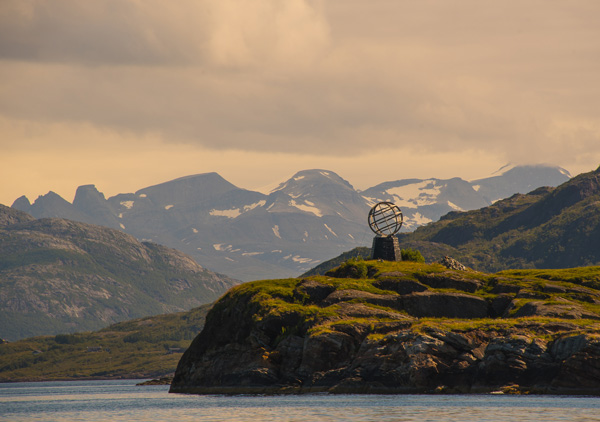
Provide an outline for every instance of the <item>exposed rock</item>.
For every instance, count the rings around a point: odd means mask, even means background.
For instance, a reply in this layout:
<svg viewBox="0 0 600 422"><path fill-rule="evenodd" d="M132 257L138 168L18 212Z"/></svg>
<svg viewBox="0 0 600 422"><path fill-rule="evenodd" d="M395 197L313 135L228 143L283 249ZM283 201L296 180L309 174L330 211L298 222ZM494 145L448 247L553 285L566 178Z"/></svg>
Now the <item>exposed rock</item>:
<svg viewBox="0 0 600 422"><path fill-rule="evenodd" d="M565 293L567 289L564 287L557 285L549 284L545 284L547 285L544 285L542 290L545 292L552 293Z"/></svg>
<svg viewBox="0 0 600 422"><path fill-rule="evenodd" d="M517 285L509 284L501 282L499 282L492 288L491 293L495 294L510 293L519 293L522 287Z"/></svg>
<svg viewBox="0 0 600 422"><path fill-rule="evenodd" d="M440 263L444 266L449 269L455 270L464 271L468 270L467 267L462 264L458 261L448 256L444 256L440 261Z"/></svg>
<svg viewBox="0 0 600 422"><path fill-rule="evenodd" d="M149 380L135 384L138 386L162 385L170 385L173 379L172 375L167 377L164 377L156 379Z"/></svg>
<svg viewBox="0 0 600 422"><path fill-rule="evenodd" d="M181 393L228 394L251 393L271 394L313 392L352 393L469 393L499 391L562 394L600 394L600 340L596 338L600 324L588 321L581 325L578 318L600 318L589 304L568 300L570 286L566 283L555 283L558 287L543 294L554 295L548 301L517 298L517 289L498 294L488 293L500 283L491 277L483 277L476 293L461 293L427 290L402 294L402 288L389 288L404 283L415 287L414 278L433 280L438 267L430 271L421 267L410 274L401 272L380 274L377 279L304 279L290 284L290 280L258 290L250 283L233 289L218 302L208 316L204 329L184 354L177 368L170 391ZM524 290L535 292L543 286L540 280L522 281ZM465 274L459 274L451 280L469 281ZM510 280L503 280L502 285L511 286Z"/></svg>
<svg viewBox="0 0 600 422"><path fill-rule="evenodd" d="M600 319L600 316L587 311L581 306L571 302L565 301L559 304L536 301L526 303L511 315L516 318L521 317L535 316L554 317L569 319L579 319L583 318L592 319Z"/></svg>
<svg viewBox="0 0 600 422"><path fill-rule="evenodd" d="M0 227L4 227L20 223L28 222L34 220L34 218L28 214L24 212L14 209L7 207L4 205L0 204ZM21 197L20 200L25 197ZM26 198L24 200L28 202Z"/></svg>
<svg viewBox="0 0 600 422"><path fill-rule="evenodd" d="M600 389L598 381L600 378L600 341L597 339L591 339L586 337L583 339L576 339L574 343L573 354L566 356L555 379L552 380L552 388L566 393L571 392L577 394L591 394L596 395L600 394Z"/></svg>
<svg viewBox="0 0 600 422"><path fill-rule="evenodd" d="M513 301L513 296L506 294L499 294L498 296L491 300L490 306L491 308L491 317L499 317L506 316L508 312L513 306L512 299Z"/></svg>
<svg viewBox="0 0 600 422"><path fill-rule="evenodd" d="M402 297L402 307L411 315L417 317L467 318L484 318L489 316L489 307L487 302L481 298L464 294L454 293L420 292Z"/></svg>
<svg viewBox="0 0 600 422"><path fill-rule="evenodd" d="M335 287L328 285L322 284L318 282L313 280L308 279L302 281L296 288L294 292L295 297L306 297L308 301L313 302L321 302L334 291L335 291Z"/></svg>
<svg viewBox="0 0 600 422"><path fill-rule="evenodd" d="M410 279L394 278L381 278L372 284L379 289L393 291L399 294L408 294L416 292L421 292L427 290L427 286L424 285L416 281Z"/></svg>
<svg viewBox="0 0 600 422"><path fill-rule="evenodd" d="M423 283L431 287L436 288L454 289L472 293L481 287L483 283L479 280L467 279L452 271L448 271L443 273L438 273L424 274L419 277L419 280Z"/></svg>

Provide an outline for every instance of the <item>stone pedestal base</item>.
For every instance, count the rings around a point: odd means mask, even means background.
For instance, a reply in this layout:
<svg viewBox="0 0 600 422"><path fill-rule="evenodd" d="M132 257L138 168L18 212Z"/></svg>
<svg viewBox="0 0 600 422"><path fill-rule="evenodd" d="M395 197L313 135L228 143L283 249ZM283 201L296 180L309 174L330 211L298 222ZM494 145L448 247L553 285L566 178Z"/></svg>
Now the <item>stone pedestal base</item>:
<svg viewBox="0 0 600 422"><path fill-rule="evenodd" d="M399 244L398 238L394 236L388 237L376 237L373 239L372 250L372 260L380 259L388 261L402 261L401 250Z"/></svg>

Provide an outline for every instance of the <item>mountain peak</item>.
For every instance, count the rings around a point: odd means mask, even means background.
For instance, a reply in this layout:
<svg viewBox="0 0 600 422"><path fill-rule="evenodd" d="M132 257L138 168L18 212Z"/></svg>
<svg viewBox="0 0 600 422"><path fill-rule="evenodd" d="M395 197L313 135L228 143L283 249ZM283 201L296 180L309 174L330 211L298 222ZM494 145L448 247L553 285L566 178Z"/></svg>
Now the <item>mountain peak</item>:
<svg viewBox="0 0 600 422"><path fill-rule="evenodd" d="M500 199L508 197L515 193L520 193L525 194L541 186L557 186L571 179L570 173L566 170L560 167L546 164L520 165L507 164L495 172L493 176L477 180L471 181L473 188L491 204Z"/></svg>
<svg viewBox="0 0 600 422"><path fill-rule="evenodd" d="M142 189L136 192L136 195L140 197L147 197L157 204L175 204L187 201L189 198L200 197L205 200L222 195L229 191L240 189L215 172L210 172L182 177L169 181Z"/></svg>
<svg viewBox="0 0 600 422"><path fill-rule="evenodd" d="M497 170L492 173L492 175L500 175L504 174L509 171L517 167L517 165L509 162L501 167Z"/></svg>
<svg viewBox="0 0 600 422"><path fill-rule="evenodd" d="M22 196L16 199L13 203L11 207L22 211L27 212L31 209L31 204L28 198L24 195L22 195Z"/></svg>
<svg viewBox="0 0 600 422"><path fill-rule="evenodd" d="M296 191L299 189L303 191L303 194L318 186L329 185L331 184L341 186L347 189L354 190L351 184L334 172L332 171L321 169L311 169L309 170L303 170L298 172L285 182L281 183L277 188L272 190L271 193L279 191ZM292 194L297 194L300 192L292 192Z"/></svg>
<svg viewBox="0 0 600 422"><path fill-rule="evenodd" d="M553 165L547 164L520 164L508 163L492 173L491 177L504 176L516 173L530 172L534 170L546 170L549 172L551 171L559 173L569 178L572 177L569 171L561 167Z"/></svg>
<svg viewBox="0 0 600 422"><path fill-rule="evenodd" d="M89 184L87 185L82 185L77 188L74 200L73 205L77 206L78 203L83 200L88 200L93 198L95 200L99 200L106 201L103 193L99 192L94 184Z"/></svg>

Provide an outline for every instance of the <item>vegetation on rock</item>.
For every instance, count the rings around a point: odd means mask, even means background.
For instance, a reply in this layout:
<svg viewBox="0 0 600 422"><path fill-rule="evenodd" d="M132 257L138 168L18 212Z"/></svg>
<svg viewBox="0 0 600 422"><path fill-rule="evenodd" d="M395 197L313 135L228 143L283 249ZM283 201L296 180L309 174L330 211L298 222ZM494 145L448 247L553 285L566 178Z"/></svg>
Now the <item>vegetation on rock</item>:
<svg viewBox="0 0 600 422"><path fill-rule="evenodd" d="M172 392L197 393L269 393L318 391L376 393L421 392L466 392L491 391L516 384L519 391L600 394L600 291L597 284L600 279L600 267L559 270L518 270L491 274L468 270L451 270L437 263L364 261L353 259L322 276L252 282L232 288L209 312L204 329L194 340L180 361L171 388Z"/></svg>

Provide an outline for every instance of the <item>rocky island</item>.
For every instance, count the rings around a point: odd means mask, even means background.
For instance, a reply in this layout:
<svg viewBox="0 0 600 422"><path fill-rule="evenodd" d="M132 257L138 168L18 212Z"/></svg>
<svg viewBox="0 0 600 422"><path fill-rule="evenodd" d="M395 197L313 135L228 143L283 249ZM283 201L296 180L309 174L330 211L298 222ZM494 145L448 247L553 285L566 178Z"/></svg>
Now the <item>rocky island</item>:
<svg viewBox="0 0 600 422"><path fill-rule="evenodd" d="M323 276L251 282L234 287L216 303L207 316L205 327L181 358L169 391L175 393L218 394L260 393L267 394L324 392L337 393L465 393L496 392L566 394L600 394L600 266L555 270L512 270L491 274L473 271L447 260L446 265L409 262L385 262L350 260Z"/></svg>

